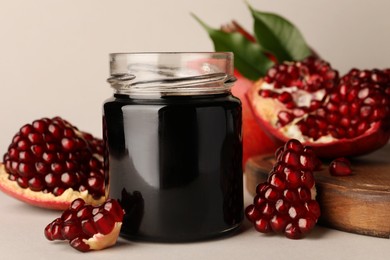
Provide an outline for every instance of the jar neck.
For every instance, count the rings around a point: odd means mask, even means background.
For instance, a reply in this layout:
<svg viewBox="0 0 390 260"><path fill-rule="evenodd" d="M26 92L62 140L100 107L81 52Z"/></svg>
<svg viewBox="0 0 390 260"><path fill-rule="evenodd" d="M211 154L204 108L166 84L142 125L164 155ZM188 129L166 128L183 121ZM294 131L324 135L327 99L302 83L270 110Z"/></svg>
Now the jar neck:
<svg viewBox="0 0 390 260"><path fill-rule="evenodd" d="M233 63L233 53L225 52L184 53L174 52L172 53L116 53L110 55L110 72L111 76L108 81L115 93L140 98L152 98L170 96L191 96L217 94L230 92L232 86L236 79L233 75L234 68Z"/></svg>
<svg viewBox="0 0 390 260"><path fill-rule="evenodd" d="M180 77L146 80L141 81L137 80L135 75L125 73L113 75L107 80L116 93L113 94L126 95L138 98L158 98L170 96L200 96L230 93L231 88L236 80L234 76L223 73L214 73L194 76L186 77Z"/></svg>

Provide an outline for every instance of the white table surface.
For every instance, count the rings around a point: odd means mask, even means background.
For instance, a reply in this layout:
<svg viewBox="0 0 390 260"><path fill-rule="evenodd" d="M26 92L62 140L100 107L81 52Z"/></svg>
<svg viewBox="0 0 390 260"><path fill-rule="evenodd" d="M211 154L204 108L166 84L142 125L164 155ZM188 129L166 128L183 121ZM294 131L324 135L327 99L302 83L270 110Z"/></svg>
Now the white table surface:
<svg viewBox="0 0 390 260"><path fill-rule="evenodd" d="M0 259L4 260L27 259L48 259L52 260L71 259L78 257L85 259L143 259L227 259L295 259L299 260L310 259L324 259L331 260L340 259L367 260L390 259L390 240L348 233L317 226L309 236L300 240L291 240L279 235L266 235L256 232L246 219L239 233L232 236L210 241L178 244L153 243L128 241L120 238L114 247L96 252L81 253L72 248L65 241L51 242L44 237L43 231L45 226L61 214L60 212L36 208L18 201L0 192ZM245 196L245 205L250 204L252 199L246 191Z"/></svg>

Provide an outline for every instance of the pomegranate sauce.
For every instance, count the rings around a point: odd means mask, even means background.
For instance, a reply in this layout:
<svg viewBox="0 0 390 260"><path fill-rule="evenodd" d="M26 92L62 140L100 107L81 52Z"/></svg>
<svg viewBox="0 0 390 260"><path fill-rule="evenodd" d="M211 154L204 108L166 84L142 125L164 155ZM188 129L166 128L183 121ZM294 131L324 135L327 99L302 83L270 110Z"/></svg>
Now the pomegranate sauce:
<svg viewBox="0 0 390 260"><path fill-rule="evenodd" d="M238 229L243 218L242 148L241 131L241 102L229 93L224 94L193 96L171 96L158 99L133 99L126 95L115 95L104 103L104 137L108 153L105 164L109 187L109 196L119 200L125 211L121 235L130 239L153 241L172 242L189 241L212 238Z"/></svg>

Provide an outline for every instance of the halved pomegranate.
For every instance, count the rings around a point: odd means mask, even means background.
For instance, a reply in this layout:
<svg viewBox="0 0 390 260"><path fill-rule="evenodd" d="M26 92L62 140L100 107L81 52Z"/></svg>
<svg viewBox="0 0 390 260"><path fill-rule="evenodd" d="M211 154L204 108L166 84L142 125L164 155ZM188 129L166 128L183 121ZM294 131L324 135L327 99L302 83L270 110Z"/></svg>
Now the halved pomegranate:
<svg viewBox="0 0 390 260"><path fill-rule="evenodd" d="M75 198L82 198L90 204L99 204L105 200L105 180L103 166L103 142L89 134L81 131L60 117L56 117L51 119L47 118L36 120L31 124L24 125L14 137L8 149L3 158L5 164L0 164L0 190L15 198L36 206L54 209L66 209Z"/></svg>
<svg viewBox="0 0 390 260"><path fill-rule="evenodd" d="M124 212L117 200L109 199L101 205L97 206L92 206L85 203L85 201L79 198L73 201L67 210L64 211L61 216L47 225L44 231L45 237L49 240L68 240L70 245L76 249L83 252L94 250L100 250L111 246L116 243L121 228Z"/></svg>
<svg viewBox="0 0 390 260"><path fill-rule="evenodd" d="M267 75L252 87L247 96L251 108L259 123L265 131L272 135L276 142L281 144L292 138L298 139L302 144L311 146L319 157L328 158L346 157L362 155L378 149L388 142L390 135L390 69L382 70L363 70L353 69L348 73L340 78L337 71L331 68L330 64L317 58L310 57L302 61L296 62L286 62L276 65L269 70Z"/></svg>

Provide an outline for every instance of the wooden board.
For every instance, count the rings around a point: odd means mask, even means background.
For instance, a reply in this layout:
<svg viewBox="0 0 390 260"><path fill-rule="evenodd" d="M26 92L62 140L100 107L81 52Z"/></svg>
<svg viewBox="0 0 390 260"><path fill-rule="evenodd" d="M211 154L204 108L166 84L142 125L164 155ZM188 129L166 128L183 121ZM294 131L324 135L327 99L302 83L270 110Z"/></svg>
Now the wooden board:
<svg viewBox="0 0 390 260"><path fill-rule="evenodd" d="M329 162L324 163L321 171L316 171L314 174L316 180L317 194L317 199L321 207L321 216L319 220L319 224L332 228L344 231L366 235L386 238L390 238L390 145L387 146L369 155L350 160L352 164L353 176L339 177L331 176L328 171ZM246 185L250 194L254 196L257 184L265 181L274 162L273 155L266 155L249 159L245 171Z"/></svg>

